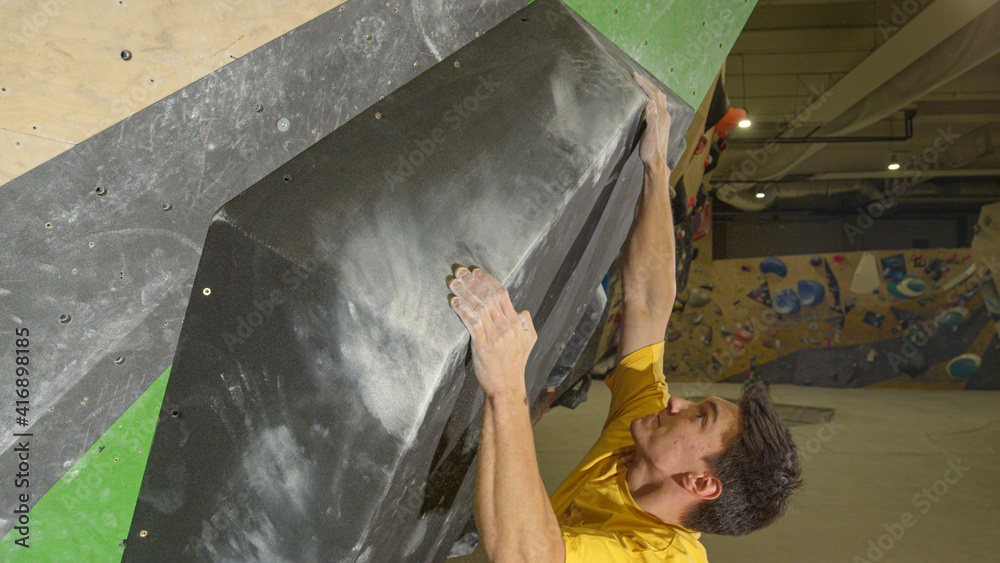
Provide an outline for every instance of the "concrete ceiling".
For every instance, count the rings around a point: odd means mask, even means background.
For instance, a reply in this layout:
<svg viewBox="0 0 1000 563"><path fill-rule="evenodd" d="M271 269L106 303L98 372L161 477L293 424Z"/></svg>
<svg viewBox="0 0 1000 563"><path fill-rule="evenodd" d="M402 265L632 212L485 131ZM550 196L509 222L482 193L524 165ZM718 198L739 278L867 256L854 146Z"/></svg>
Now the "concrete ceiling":
<svg viewBox="0 0 1000 563"><path fill-rule="evenodd" d="M720 198L740 208L753 208L753 195L770 181L795 188L781 191L785 200L793 194L818 195L828 189L829 179L850 179L874 188L886 187L895 174L887 174L887 165L893 157L902 163L924 154L944 135L953 140L946 151L938 152L930 165L936 184L946 191L949 182L975 183L980 199L1000 201L1000 45L995 25L1000 19L1000 4L995 0L883 0L859 2L831 0L760 0L726 62L725 83L732 106L746 108L753 126L730 131L730 141L712 181ZM768 145L766 139L804 137L904 137L906 110L915 110L912 139L861 142L785 143ZM781 205L780 198L769 197L758 205ZM932 198L939 192L924 189L921 197ZM861 199L871 191L858 190Z"/></svg>

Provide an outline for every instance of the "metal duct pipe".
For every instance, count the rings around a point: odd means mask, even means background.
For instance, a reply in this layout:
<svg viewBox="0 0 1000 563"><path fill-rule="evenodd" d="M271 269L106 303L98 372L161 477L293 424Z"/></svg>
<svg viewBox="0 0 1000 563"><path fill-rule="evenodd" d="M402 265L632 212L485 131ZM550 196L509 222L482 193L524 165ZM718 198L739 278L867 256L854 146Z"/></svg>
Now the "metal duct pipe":
<svg viewBox="0 0 1000 563"><path fill-rule="evenodd" d="M877 198L879 189L871 183L852 180L831 180L829 181L813 181L794 183L728 183L719 185L714 192L719 199L732 206L745 211L761 211L768 208L778 198L831 197L851 193L863 193L866 197ZM763 193L765 197L757 197L757 193Z"/></svg>
<svg viewBox="0 0 1000 563"><path fill-rule="evenodd" d="M786 183L729 183L720 185L713 191L719 199L732 206L744 211L760 211L769 208L778 198L829 197L852 193L856 193L869 200L888 200L887 195L884 189L870 182L862 182L855 180L829 180L825 181L806 181ZM892 201L897 202L904 197L962 197L1000 200L1000 183L990 182L963 183L956 185L942 186L925 181L903 188L897 193L893 193ZM764 193L764 198L757 198L756 193Z"/></svg>

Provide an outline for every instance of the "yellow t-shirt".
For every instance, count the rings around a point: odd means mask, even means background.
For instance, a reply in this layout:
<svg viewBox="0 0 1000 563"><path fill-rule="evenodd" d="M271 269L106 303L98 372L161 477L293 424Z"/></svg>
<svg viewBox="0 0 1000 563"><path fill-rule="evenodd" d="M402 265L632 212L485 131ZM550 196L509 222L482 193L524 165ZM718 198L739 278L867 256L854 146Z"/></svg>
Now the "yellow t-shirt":
<svg viewBox="0 0 1000 563"><path fill-rule="evenodd" d="M660 342L634 352L625 357L605 382L612 392L611 406L602 433L595 444L581 462L556 490L550 499L558 519L566 547L566 562L653 561L707 563L706 551L699 541L700 534L677 524L665 522L639 508L631 496L626 481L627 469L618 454L634 446L629 427L633 419L661 410L669 397L662 368L664 343Z"/></svg>

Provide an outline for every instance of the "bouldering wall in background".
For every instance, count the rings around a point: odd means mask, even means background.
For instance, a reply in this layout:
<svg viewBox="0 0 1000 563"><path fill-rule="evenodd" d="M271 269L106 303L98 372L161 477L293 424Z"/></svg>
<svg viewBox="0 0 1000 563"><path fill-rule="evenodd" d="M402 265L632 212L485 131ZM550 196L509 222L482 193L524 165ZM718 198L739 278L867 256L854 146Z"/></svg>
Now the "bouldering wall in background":
<svg viewBox="0 0 1000 563"><path fill-rule="evenodd" d="M988 256L975 257L969 249L921 249L725 260L692 264L687 290L683 292L667 333L666 371L677 381L706 378L744 380L751 369L767 381L826 386L883 386L940 388L998 388L987 375L1000 371L996 361L996 331L982 294L991 284Z"/></svg>

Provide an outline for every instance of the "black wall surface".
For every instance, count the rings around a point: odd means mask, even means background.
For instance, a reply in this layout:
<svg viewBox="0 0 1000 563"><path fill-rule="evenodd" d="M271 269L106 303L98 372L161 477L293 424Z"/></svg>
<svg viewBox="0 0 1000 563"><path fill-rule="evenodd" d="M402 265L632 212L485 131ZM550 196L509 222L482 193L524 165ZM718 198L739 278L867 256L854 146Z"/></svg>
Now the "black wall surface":
<svg viewBox="0 0 1000 563"><path fill-rule="evenodd" d="M540 337L527 369L529 397L540 390L627 233L642 180L642 165L635 151L646 98L628 73L643 70L566 6L554 0L536 1L333 132L223 206L213 219L198 268L125 554L125 560L304 561L427 561L443 559L469 517L482 395L468 364L466 331L447 305L445 279L454 263L481 265L507 286L516 307L531 310ZM680 157L693 110L669 91L672 120L670 164Z"/></svg>
<svg viewBox="0 0 1000 563"><path fill-rule="evenodd" d="M101 132L77 146L0 187L0 320L5 328L30 330L32 374L29 426L15 426L15 416L0 416L0 467L17 466L15 432L32 432L30 506L37 502L171 364L208 227L217 209L338 127L522 7L526 0L411 0L393 10L380 0L350 0ZM0 534L10 531L19 497L12 478L0 480ZM14 347L0 345L0 363L14 365ZM14 378L0 381L1 397L14 397Z"/></svg>

